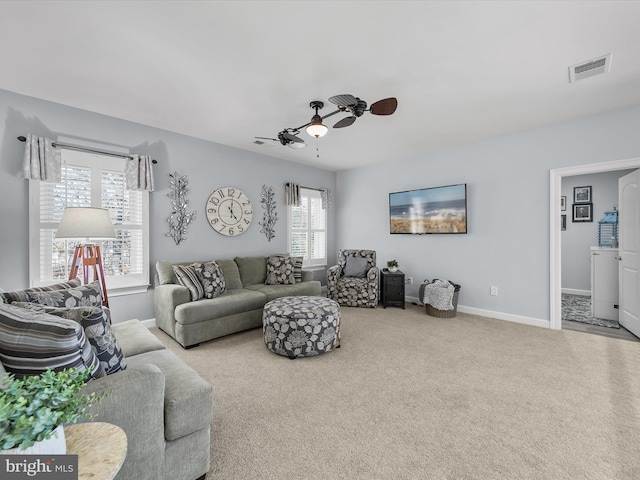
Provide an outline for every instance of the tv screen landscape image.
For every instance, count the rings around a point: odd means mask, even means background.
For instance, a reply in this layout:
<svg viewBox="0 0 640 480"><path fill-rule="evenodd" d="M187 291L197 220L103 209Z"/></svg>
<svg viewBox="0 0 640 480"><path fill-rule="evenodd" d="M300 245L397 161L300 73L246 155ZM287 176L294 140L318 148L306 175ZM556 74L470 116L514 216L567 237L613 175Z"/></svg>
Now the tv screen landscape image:
<svg viewBox="0 0 640 480"><path fill-rule="evenodd" d="M390 234L467 234L466 184L453 185L413 190L393 193L389 193Z"/></svg>

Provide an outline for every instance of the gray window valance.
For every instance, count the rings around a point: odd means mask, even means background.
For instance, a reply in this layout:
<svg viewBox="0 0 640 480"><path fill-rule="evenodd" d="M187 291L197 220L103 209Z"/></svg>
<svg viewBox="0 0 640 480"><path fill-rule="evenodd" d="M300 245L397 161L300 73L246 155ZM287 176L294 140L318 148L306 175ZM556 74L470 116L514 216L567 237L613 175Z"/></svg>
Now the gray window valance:
<svg viewBox="0 0 640 480"><path fill-rule="evenodd" d="M117 154L78 146L55 143L50 139L29 134L18 139L25 142L25 149L23 159L23 175L25 179L59 183L62 179L62 162L61 147L105 155L115 156L126 159L124 175L127 190L136 190L154 191L153 164L156 162L146 155L135 155Z"/></svg>
<svg viewBox="0 0 640 480"><path fill-rule="evenodd" d="M126 188L129 190L139 190L154 191L154 185L152 161L151 157L146 155L132 155L126 160L125 171Z"/></svg>
<svg viewBox="0 0 640 480"><path fill-rule="evenodd" d="M48 182L61 182L61 152L59 147L53 145L53 140L43 137L38 137L34 135L28 134L26 138L24 155L23 160L23 178L31 180L36 180Z"/></svg>
<svg viewBox="0 0 640 480"><path fill-rule="evenodd" d="M300 186L291 182L285 184L286 204L292 206L301 206L300 190Z"/></svg>

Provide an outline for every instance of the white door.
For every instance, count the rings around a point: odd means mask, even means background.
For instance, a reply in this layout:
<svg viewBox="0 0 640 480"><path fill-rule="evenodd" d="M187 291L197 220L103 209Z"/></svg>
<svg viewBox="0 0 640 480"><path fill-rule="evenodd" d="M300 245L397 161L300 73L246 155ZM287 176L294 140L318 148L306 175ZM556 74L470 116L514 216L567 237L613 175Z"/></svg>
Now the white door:
<svg viewBox="0 0 640 480"><path fill-rule="evenodd" d="M619 205L619 284L620 288L619 309L619 323L635 335L640 337L640 205L640 170L637 170L619 179L618 201Z"/></svg>

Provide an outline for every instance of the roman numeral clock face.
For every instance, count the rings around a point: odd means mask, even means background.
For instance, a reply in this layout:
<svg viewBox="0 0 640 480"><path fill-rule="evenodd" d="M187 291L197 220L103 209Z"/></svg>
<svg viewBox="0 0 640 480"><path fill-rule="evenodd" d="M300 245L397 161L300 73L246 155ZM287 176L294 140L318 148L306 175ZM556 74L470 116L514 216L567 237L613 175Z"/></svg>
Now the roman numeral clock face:
<svg viewBox="0 0 640 480"><path fill-rule="evenodd" d="M214 191L210 196L207 202L206 211L208 222L215 231L226 236L236 236L246 231L251 224L253 213L251 202L245 193L238 189L233 187L223 187Z"/></svg>

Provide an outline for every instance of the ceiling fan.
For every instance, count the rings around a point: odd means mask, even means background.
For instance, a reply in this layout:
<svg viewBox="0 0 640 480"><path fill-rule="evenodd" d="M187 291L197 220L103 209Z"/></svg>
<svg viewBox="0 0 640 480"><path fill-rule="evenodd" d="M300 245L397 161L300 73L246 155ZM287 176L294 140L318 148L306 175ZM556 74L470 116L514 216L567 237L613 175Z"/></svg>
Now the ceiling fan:
<svg viewBox="0 0 640 480"><path fill-rule="evenodd" d="M394 113L398 103L396 98L392 97L380 100L372 104L367 109L367 103L359 98L349 94L341 94L329 98L330 102L336 105L338 109L324 116L320 116L318 111L324 107L323 101L311 101L310 107L316 110L310 122L295 128L286 128L278 133L277 138L259 137L254 137L258 140L267 140L273 142L278 142L283 145L292 148L301 148L305 146L304 140L297 136L302 129L306 129L307 133L313 137L318 138L325 135L329 129L321 122L325 119L339 113L347 112L351 115L342 119L335 124L332 128L343 128L352 125L358 117L362 116L367 111L375 115L390 115Z"/></svg>
<svg viewBox="0 0 640 480"><path fill-rule="evenodd" d="M296 135L300 132L295 129L286 128L282 131L278 133L277 138L261 137L254 137L257 141L254 143L260 143L258 141L266 140L275 143L279 143L284 146L288 146L295 149L298 148L304 148L306 144L303 139L302 139Z"/></svg>
<svg viewBox="0 0 640 480"><path fill-rule="evenodd" d="M338 110L324 117L326 118L336 113L343 112L348 112L352 115L344 118L334 124L333 128L343 128L352 125L358 117L362 116L367 111L375 115L390 115L395 112L398 103L396 98L392 97L381 100L374 103L367 109L367 103L359 98L349 94L343 94L334 96L329 98L330 102L338 106Z"/></svg>

